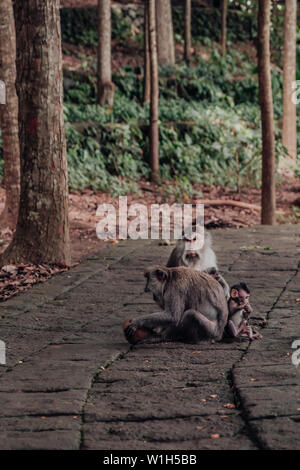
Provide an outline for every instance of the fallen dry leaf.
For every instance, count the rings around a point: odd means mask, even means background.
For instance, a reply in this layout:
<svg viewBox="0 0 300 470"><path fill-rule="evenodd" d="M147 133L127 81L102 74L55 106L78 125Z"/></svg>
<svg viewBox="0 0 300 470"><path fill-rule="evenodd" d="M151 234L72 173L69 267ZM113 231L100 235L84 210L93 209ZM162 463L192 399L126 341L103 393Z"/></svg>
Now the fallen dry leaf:
<svg viewBox="0 0 300 470"><path fill-rule="evenodd" d="M47 281L53 274L68 270L68 268L52 264L29 265L22 264L18 265L7 265L0 270L0 301L6 300L16 294L32 287L34 284Z"/></svg>
<svg viewBox="0 0 300 470"><path fill-rule="evenodd" d="M235 407L236 406L232 403L231 403L224 404L224 407L230 409L234 409Z"/></svg>
<svg viewBox="0 0 300 470"><path fill-rule="evenodd" d="M210 437L212 439L217 439L221 436L218 434L211 434Z"/></svg>

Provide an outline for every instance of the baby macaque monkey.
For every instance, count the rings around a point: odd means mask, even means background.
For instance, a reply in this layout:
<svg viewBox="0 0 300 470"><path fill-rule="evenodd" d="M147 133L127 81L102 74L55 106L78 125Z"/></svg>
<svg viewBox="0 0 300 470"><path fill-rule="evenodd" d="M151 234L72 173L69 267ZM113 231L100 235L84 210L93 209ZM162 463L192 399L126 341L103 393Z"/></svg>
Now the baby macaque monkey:
<svg viewBox="0 0 300 470"><path fill-rule="evenodd" d="M245 283L242 282L231 287L230 292L230 297L228 301L228 312L229 310L228 322L226 328L226 333L230 336L236 338L243 336L248 336L250 340L259 339L263 337L258 333L254 333L251 327L248 323L249 318L253 310L249 302L250 295L250 291Z"/></svg>

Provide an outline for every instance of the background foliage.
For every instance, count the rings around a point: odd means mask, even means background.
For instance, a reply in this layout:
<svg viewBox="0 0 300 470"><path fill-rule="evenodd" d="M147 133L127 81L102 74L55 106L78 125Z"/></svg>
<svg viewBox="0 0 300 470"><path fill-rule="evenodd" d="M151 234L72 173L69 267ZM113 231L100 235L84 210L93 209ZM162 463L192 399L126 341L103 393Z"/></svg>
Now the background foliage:
<svg viewBox="0 0 300 470"><path fill-rule="evenodd" d="M182 55L177 57L177 66L160 69L159 129L162 191L167 190L164 182L172 179L180 192L192 195L194 183L219 184L237 188L260 185L261 145L260 112L258 98L257 66L253 53L257 31L257 1L231 1L228 17L228 54L224 57L219 56L217 43L220 37L221 21L219 9L197 9L197 13L192 15L192 42L199 53L189 68L182 61ZM149 106L142 103L143 81L143 71L141 67L124 67L112 76L116 87L113 109L97 106L96 101L96 76L97 10L93 8L61 9L63 49L67 53L66 43L76 45L77 56L81 62L81 73L64 70L65 113L70 189L82 189L88 187L108 192L115 195L138 191L138 180L149 177L148 152L148 130ZM142 54L143 34L143 12L140 7L112 8L112 39L133 55L139 50ZM272 77L274 100L277 160L284 152L281 143L280 121L282 114L282 74L281 70L283 37L283 15L272 11L272 55L274 63ZM174 32L177 45L183 44L183 8L173 8ZM89 56L81 47L91 47ZM0 172L3 173L3 162L0 158ZM300 58L300 44L297 51Z"/></svg>

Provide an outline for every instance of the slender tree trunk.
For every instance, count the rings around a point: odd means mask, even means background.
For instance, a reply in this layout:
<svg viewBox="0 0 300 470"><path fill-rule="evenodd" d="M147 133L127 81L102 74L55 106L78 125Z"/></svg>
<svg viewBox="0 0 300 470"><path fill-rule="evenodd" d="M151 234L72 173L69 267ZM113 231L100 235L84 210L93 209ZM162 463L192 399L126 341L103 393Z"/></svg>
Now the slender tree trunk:
<svg viewBox="0 0 300 470"><path fill-rule="evenodd" d="M228 5L227 0L222 0L222 17L221 36L221 54L224 55L225 55L226 51L226 46L227 26L227 9Z"/></svg>
<svg viewBox="0 0 300 470"><path fill-rule="evenodd" d="M21 193L18 220L15 235L11 243L0 259L2 265L8 262L30 262L36 264L43 262L51 262L66 265L70 264L69 239L67 169L63 108L62 67L60 21L60 0L15 0L17 51L17 91L19 99L19 129L21 164Z"/></svg>
<svg viewBox="0 0 300 470"><path fill-rule="evenodd" d="M191 58L191 0L185 0L185 36L184 53L184 57L186 62L189 63Z"/></svg>
<svg viewBox="0 0 300 470"><path fill-rule="evenodd" d="M156 21L157 39L158 57L158 61L160 65L171 65L175 64L175 50L174 41L173 24L172 17L171 0L156 0Z"/></svg>
<svg viewBox="0 0 300 470"><path fill-rule="evenodd" d="M144 83L143 98L145 103L149 103L150 101L150 91L151 87L150 76L150 61L149 38L149 26L148 13L147 0L145 0L144 5Z"/></svg>
<svg viewBox="0 0 300 470"><path fill-rule="evenodd" d="M107 104L111 107L113 106L114 90L114 85L112 82L111 59L111 0L98 0L98 101L101 106Z"/></svg>
<svg viewBox="0 0 300 470"><path fill-rule="evenodd" d="M151 73L151 90L150 113L150 155L151 177L153 181L159 181L159 141L158 118L158 100L159 96L158 75L158 62L157 53L156 30L155 0L147 0L148 6L149 30L150 65Z"/></svg>
<svg viewBox="0 0 300 470"><path fill-rule="evenodd" d="M285 33L284 46L283 88L283 121L282 144L288 149L288 153L291 158L296 159L297 155L297 143L296 104L293 103L292 98L293 89L292 84L296 79L296 33L297 11L297 0L285 0L285 18L284 29Z"/></svg>
<svg viewBox="0 0 300 470"><path fill-rule="evenodd" d="M259 79L259 95L261 111L262 127L262 213L261 218L262 224L271 225L275 224L275 211L276 207L275 196L275 147L274 126L273 103L270 64L270 0L259 0L258 23L258 57Z"/></svg>
<svg viewBox="0 0 300 470"><path fill-rule="evenodd" d="M8 226L11 228L15 228L17 220L20 195L20 159L18 129L18 100L15 87L16 75L16 46L15 27L13 9L11 0L0 0L0 61L1 65L0 74L0 78L4 83L6 87L6 104L0 105L0 113L2 137L2 144L4 163L4 179L6 194L5 207L3 212L0 217L0 226Z"/></svg>

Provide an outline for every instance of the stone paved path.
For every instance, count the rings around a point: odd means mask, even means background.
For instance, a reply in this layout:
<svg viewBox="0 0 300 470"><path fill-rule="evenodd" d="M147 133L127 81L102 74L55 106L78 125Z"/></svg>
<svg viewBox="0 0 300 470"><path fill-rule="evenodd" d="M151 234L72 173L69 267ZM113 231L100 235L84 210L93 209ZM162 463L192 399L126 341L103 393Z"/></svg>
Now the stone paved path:
<svg viewBox="0 0 300 470"><path fill-rule="evenodd" d="M143 292L144 284L143 271L148 265L166 263L170 249L151 241L125 242L106 250L103 256L95 257L35 288L0 305L0 339L6 342L7 365L0 365L0 449L154 449L300 449L300 372L292 363L292 342L300 338L300 226L279 226L213 232L214 244L220 268L230 283L241 280L250 284L255 325L265 324L262 330L263 340L250 344L246 339L213 344L190 345L170 343L129 347L123 337L121 326L124 320L141 313L158 310L149 295ZM271 249L253 248L254 245Z"/></svg>

